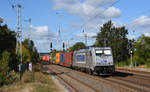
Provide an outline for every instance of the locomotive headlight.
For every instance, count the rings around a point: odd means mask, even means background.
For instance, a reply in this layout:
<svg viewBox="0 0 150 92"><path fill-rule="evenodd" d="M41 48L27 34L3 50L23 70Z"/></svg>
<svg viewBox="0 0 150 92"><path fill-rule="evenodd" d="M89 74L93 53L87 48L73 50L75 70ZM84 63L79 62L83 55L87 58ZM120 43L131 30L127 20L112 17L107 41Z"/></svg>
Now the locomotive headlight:
<svg viewBox="0 0 150 92"><path fill-rule="evenodd" d="M110 62L111 65L113 65L113 62Z"/></svg>

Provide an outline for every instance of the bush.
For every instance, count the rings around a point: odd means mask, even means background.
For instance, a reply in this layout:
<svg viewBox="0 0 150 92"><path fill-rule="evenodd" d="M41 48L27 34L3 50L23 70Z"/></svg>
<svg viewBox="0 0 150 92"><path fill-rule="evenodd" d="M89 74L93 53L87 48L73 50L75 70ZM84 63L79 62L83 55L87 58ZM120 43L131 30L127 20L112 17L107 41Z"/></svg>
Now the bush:
<svg viewBox="0 0 150 92"><path fill-rule="evenodd" d="M7 78L8 74L9 68L8 64L10 60L10 53L8 51L4 51L2 54L2 57L0 61L0 86L3 85Z"/></svg>
<svg viewBox="0 0 150 92"><path fill-rule="evenodd" d="M14 79L10 73L9 75L10 71L14 70L17 71L18 70L18 66L17 68L18 64L15 53L11 52L11 53L7 51L4 51L2 54L2 56L0 60L0 86L4 85L2 84L7 84L12 82L13 80L14 82Z"/></svg>
<svg viewBox="0 0 150 92"><path fill-rule="evenodd" d="M130 62L130 60L126 60L128 61L124 61L116 62L116 66L120 67L129 66Z"/></svg>
<svg viewBox="0 0 150 92"><path fill-rule="evenodd" d="M148 60L147 58L146 64L149 69L150 67L150 57Z"/></svg>

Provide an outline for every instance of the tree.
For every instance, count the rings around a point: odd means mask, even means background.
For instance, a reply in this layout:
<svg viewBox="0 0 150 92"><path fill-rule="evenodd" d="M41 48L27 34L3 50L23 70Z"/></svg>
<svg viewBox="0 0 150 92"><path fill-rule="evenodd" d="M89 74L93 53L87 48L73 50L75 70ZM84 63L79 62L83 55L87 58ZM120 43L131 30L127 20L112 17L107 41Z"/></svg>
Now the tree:
<svg viewBox="0 0 150 92"><path fill-rule="evenodd" d="M4 50L13 51L15 50L16 45L16 41L15 32L10 30L11 29L8 29L7 25L3 25L2 27L0 24L0 56L1 54Z"/></svg>
<svg viewBox="0 0 150 92"><path fill-rule="evenodd" d="M23 43L24 47L28 50L28 53L30 57L30 62L35 63L39 61L40 59L39 60L39 55L36 48L35 49L34 42L32 40L26 39L25 39Z"/></svg>
<svg viewBox="0 0 150 92"><path fill-rule="evenodd" d="M16 43L16 39L15 35L16 33L15 32L10 30L10 28L9 30L6 24L4 25L0 25L0 59L4 57L2 57L2 52L3 54L6 50L9 54L10 53L11 60L10 58L8 62L7 60L8 64L9 70L13 70L17 71L18 70L17 65L18 65L18 61L16 57L15 51Z"/></svg>
<svg viewBox="0 0 150 92"><path fill-rule="evenodd" d="M3 84L5 81L8 75L9 68L8 65L11 58L10 57L10 53L8 51L4 51L2 54L2 58L0 60L0 86L3 85Z"/></svg>
<svg viewBox="0 0 150 92"><path fill-rule="evenodd" d="M77 43L73 45L73 46L69 48L69 51L73 51L81 49L85 49L86 47L84 43L82 42L77 42Z"/></svg>
<svg viewBox="0 0 150 92"><path fill-rule="evenodd" d="M94 46L103 47L111 47L112 49L113 54L114 58L114 60L118 62L127 60L128 56L129 56L128 51L129 51L127 47L128 47L128 37L127 39L128 30L124 28L126 27L122 26L124 27L116 27L112 25L114 24L110 21L106 22L108 23L103 24L103 26L99 29L101 30L97 35L96 41L94 45Z"/></svg>
<svg viewBox="0 0 150 92"><path fill-rule="evenodd" d="M137 64L140 65L147 63L150 63L150 52L149 54L150 50L150 37L148 37L144 35L142 35L142 36L138 38L138 41L134 43L134 46L136 50L133 57L134 61L137 61Z"/></svg>

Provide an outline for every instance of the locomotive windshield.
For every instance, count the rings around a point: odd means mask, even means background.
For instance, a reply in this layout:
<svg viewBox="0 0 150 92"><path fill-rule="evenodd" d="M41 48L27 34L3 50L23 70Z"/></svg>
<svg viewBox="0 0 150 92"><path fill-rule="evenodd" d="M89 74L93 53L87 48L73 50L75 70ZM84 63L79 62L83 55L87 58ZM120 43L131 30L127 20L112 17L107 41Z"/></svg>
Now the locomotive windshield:
<svg viewBox="0 0 150 92"><path fill-rule="evenodd" d="M96 56L106 56L104 55L108 56L106 55L111 55L111 50L107 49L102 49L104 50L96 50Z"/></svg>
<svg viewBox="0 0 150 92"><path fill-rule="evenodd" d="M111 50L104 50L104 55L111 55Z"/></svg>

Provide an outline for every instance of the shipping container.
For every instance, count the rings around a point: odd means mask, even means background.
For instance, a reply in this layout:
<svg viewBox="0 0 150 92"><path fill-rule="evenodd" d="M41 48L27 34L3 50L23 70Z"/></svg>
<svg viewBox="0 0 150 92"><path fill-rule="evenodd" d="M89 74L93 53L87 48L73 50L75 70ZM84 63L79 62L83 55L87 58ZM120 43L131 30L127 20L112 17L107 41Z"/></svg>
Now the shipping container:
<svg viewBox="0 0 150 92"><path fill-rule="evenodd" d="M72 65L73 57L73 52L65 52L65 61L64 66L69 67L73 66Z"/></svg>
<svg viewBox="0 0 150 92"><path fill-rule="evenodd" d="M43 55L41 60L44 61L45 57Z"/></svg>
<svg viewBox="0 0 150 92"><path fill-rule="evenodd" d="M49 64L49 55L45 55L47 56L42 56L42 64Z"/></svg>
<svg viewBox="0 0 150 92"><path fill-rule="evenodd" d="M56 64L59 64L60 62L60 54L62 53L58 52L56 54Z"/></svg>
<svg viewBox="0 0 150 92"><path fill-rule="evenodd" d="M63 65L65 62L65 53L61 53L60 56L60 65Z"/></svg>
<svg viewBox="0 0 150 92"><path fill-rule="evenodd" d="M50 64L51 62L51 54L50 52L49 59Z"/></svg>
<svg viewBox="0 0 150 92"><path fill-rule="evenodd" d="M45 56L45 61L48 62L49 62L49 55Z"/></svg>
<svg viewBox="0 0 150 92"><path fill-rule="evenodd" d="M51 58L50 63L53 63L53 54L52 53L50 54Z"/></svg>
<svg viewBox="0 0 150 92"><path fill-rule="evenodd" d="M56 61L56 53L51 54L53 55L53 62L55 65Z"/></svg>

